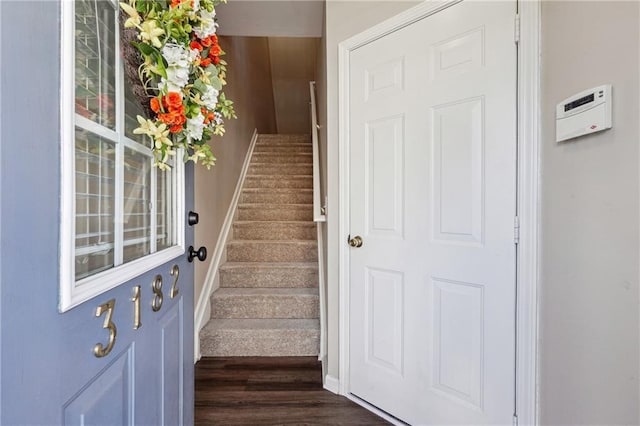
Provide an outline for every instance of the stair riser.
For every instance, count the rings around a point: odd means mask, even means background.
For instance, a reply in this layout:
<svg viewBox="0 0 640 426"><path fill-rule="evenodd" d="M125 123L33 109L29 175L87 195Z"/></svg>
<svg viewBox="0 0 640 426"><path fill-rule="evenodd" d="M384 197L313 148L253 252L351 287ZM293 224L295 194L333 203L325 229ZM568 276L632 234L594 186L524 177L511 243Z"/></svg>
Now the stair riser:
<svg viewBox="0 0 640 426"><path fill-rule="evenodd" d="M312 164L312 156L303 154L290 154L282 155L276 154L254 153L252 157L252 162L257 163L280 164Z"/></svg>
<svg viewBox="0 0 640 426"><path fill-rule="evenodd" d="M248 171L248 175L313 175L313 166L310 164L298 165L300 164L290 165L286 165L282 164L280 165L256 165L250 166Z"/></svg>
<svg viewBox="0 0 640 426"><path fill-rule="evenodd" d="M256 188L298 188L311 189L313 185L312 181L312 177L288 177L276 179L254 176L246 176L244 187L249 189Z"/></svg>
<svg viewBox="0 0 640 426"><path fill-rule="evenodd" d="M312 153L312 149L311 145L294 145L290 144L278 145L272 144L270 145L256 145L253 152L256 154L264 153L269 154L288 154L288 153L292 154L301 153L310 154Z"/></svg>
<svg viewBox="0 0 640 426"><path fill-rule="evenodd" d="M313 211L311 206L307 209L266 209L256 208L238 209L238 220L243 221L313 221Z"/></svg>
<svg viewBox="0 0 640 426"><path fill-rule="evenodd" d="M218 297L214 294L211 300L212 318L226 318L230 319L247 318L309 319L318 318L319 314L319 303L318 296L282 295L275 296L259 295L248 295L238 296Z"/></svg>
<svg viewBox="0 0 640 426"><path fill-rule="evenodd" d="M313 288L318 286L318 274L317 270L310 269L282 268L234 268L232 269L220 269L220 287L247 288Z"/></svg>
<svg viewBox="0 0 640 426"><path fill-rule="evenodd" d="M318 237L314 226L291 224L280 224L258 223L256 224L248 224L234 225L234 239L241 240L313 240Z"/></svg>
<svg viewBox="0 0 640 426"><path fill-rule="evenodd" d="M303 143L310 144L311 142L310 137L306 136L294 136L272 135L261 135L257 141L257 145L268 144L273 144L271 143L280 144L305 144Z"/></svg>
<svg viewBox="0 0 640 426"><path fill-rule="evenodd" d="M298 244L276 243L255 244L249 243L237 243L235 244L228 244L227 249L227 260L233 262L298 262L317 261L317 248L315 244Z"/></svg>
<svg viewBox="0 0 640 426"><path fill-rule="evenodd" d="M313 194L310 192L306 192L294 191L286 193L276 193L264 191L260 192L250 192L244 191L241 196L240 203L273 203L296 204L313 204Z"/></svg>
<svg viewBox="0 0 640 426"><path fill-rule="evenodd" d="M201 352L203 356L229 357L234 356L316 356L319 352L319 332L312 330L297 331L287 330L271 330L267 332L263 330L248 331L244 330L220 330L205 338L201 338Z"/></svg>

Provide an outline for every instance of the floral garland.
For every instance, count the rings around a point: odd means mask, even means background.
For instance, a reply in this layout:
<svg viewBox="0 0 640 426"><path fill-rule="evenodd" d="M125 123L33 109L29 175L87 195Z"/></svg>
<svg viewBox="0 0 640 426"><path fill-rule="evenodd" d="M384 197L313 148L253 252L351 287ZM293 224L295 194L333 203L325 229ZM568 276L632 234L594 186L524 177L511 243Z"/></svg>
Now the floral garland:
<svg viewBox="0 0 640 426"><path fill-rule="evenodd" d="M218 43L215 6L227 0L130 0L119 4L128 16L123 27L136 29L138 42L132 42L142 55L143 61L137 71L146 93L150 98L151 118L136 116L140 126L133 133L147 135L152 139L155 165L164 170L170 169L168 162L170 156L174 156L178 147L185 147L185 161L200 162L208 168L215 164L215 158L206 140L213 135L224 135L224 119L236 118L232 100L227 99L221 90L226 83L226 62L220 58L225 54Z"/></svg>

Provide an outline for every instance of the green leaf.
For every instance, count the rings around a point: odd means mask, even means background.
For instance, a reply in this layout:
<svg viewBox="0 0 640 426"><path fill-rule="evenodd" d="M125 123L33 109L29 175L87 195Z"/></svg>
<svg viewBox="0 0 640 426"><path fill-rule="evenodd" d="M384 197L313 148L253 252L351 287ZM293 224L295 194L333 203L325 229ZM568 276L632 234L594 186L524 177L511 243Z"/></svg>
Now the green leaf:
<svg viewBox="0 0 640 426"><path fill-rule="evenodd" d="M139 42L140 43L134 42L131 43L145 56L151 56L155 51L156 53L157 49L150 45L145 43Z"/></svg>
<svg viewBox="0 0 640 426"><path fill-rule="evenodd" d="M211 76L210 78L211 86L215 88L217 90L221 90L223 85L222 84L219 78L215 76Z"/></svg>
<svg viewBox="0 0 640 426"><path fill-rule="evenodd" d="M212 76L216 76L220 73L219 72L218 68L214 65L210 65L204 69L204 70Z"/></svg>
<svg viewBox="0 0 640 426"><path fill-rule="evenodd" d="M206 93L207 89L207 85L204 83L203 83L201 79L197 79L194 83L193 87L198 91L203 94Z"/></svg>
<svg viewBox="0 0 640 426"><path fill-rule="evenodd" d="M166 67L165 62L164 64L164 59L159 51L155 51L157 52L154 52L155 60L156 61L159 74L166 79L167 78Z"/></svg>

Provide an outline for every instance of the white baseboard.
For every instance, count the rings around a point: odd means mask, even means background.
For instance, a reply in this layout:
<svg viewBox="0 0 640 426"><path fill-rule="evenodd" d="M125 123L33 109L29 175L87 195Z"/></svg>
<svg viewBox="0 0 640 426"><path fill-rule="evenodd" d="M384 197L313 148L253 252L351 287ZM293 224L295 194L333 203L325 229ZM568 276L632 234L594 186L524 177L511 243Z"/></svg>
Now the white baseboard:
<svg viewBox="0 0 640 426"><path fill-rule="evenodd" d="M325 378L324 385L324 389L325 389L335 394L339 394L340 386L340 380L330 375L326 375Z"/></svg>
<svg viewBox="0 0 640 426"><path fill-rule="evenodd" d="M212 292L216 290L218 286L218 270L222 260L228 238L232 227L233 221L246 175L248 171L251 158L257 139L257 128L254 131L237 184L216 244L200 296L196 303L194 314L194 363L201 358L199 332L209 321L211 310L209 300Z"/></svg>

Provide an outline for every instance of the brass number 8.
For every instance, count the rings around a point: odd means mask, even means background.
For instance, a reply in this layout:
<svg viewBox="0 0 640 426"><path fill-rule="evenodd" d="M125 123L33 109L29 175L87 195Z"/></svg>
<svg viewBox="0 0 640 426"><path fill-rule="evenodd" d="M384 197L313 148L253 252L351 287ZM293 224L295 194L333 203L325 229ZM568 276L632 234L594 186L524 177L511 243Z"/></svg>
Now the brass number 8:
<svg viewBox="0 0 640 426"><path fill-rule="evenodd" d="M96 317L99 317L106 312L103 328L109 330L109 338L107 346L105 348L102 343L97 343L94 347L94 355L99 358L106 356L111 352L115 344L117 332L116 325L112 322L112 318L115 305L115 299L112 299L107 302L99 306L96 311Z"/></svg>
<svg viewBox="0 0 640 426"><path fill-rule="evenodd" d="M163 294L162 289L163 281L161 275L157 275L154 280L152 284L152 288L154 295L152 302L152 308L153 312L157 312L161 309L163 302Z"/></svg>

